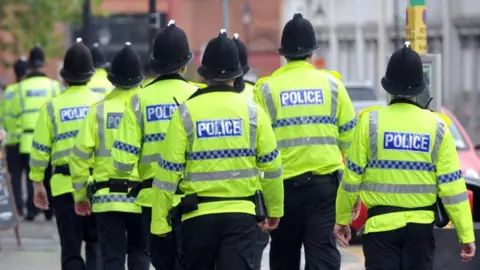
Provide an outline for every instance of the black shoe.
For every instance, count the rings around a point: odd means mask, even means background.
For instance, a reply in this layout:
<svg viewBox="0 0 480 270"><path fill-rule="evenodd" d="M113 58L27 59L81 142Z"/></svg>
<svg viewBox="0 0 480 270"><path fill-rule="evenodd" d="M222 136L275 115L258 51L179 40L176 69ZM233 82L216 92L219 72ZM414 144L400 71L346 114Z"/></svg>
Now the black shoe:
<svg viewBox="0 0 480 270"><path fill-rule="evenodd" d="M29 222L34 221L35 217L36 219L37 214L30 213L26 213L28 214L26 215L24 220Z"/></svg>

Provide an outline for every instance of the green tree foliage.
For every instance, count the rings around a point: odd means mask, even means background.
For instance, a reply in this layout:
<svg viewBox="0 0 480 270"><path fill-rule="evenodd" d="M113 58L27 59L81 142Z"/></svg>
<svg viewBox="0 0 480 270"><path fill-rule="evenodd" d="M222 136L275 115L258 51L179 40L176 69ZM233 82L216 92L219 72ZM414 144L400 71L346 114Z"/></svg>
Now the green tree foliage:
<svg viewBox="0 0 480 270"><path fill-rule="evenodd" d="M12 53L14 55L27 54L29 50L37 44L41 44L47 57L61 57L64 51L64 45L65 37L61 30L61 25L75 24L79 25L81 22L84 0L0 0L0 32L5 32L0 34L0 51ZM92 10L97 10L102 0L92 0ZM0 65L8 66L10 64L4 59L0 59Z"/></svg>

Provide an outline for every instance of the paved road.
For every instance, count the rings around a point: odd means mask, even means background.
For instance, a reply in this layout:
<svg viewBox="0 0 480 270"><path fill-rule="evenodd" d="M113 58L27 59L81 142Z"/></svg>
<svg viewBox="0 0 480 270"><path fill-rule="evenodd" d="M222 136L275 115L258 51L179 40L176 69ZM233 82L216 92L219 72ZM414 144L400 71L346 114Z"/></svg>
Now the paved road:
<svg viewBox="0 0 480 270"><path fill-rule="evenodd" d="M59 243L55 225L52 223L41 221L37 221L34 223L22 223L20 229L22 237L22 247L17 247L13 231L0 232L0 244L2 248L0 255L1 269L10 270L29 270L33 269L40 270L60 270L59 263ZM360 247L352 247L347 250L342 250L342 270L364 270L363 263L363 255ZM268 270L268 246L264 254L264 260L262 270Z"/></svg>

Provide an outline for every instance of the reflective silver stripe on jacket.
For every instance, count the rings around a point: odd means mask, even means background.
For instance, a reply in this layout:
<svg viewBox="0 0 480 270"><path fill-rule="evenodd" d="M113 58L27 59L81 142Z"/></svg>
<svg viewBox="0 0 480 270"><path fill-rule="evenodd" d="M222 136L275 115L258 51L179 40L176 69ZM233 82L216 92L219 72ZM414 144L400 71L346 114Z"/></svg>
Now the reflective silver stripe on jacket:
<svg viewBox="0 0 480 270"><path fill-rule="evenodd" d="M178 184L171 183L169 182L161 181L156 178L154 178L153 185L157 189L169 192L175 192L177 189Z"/></svg>
<svg viewBox="0 0 480 270"><path fill-rule="evenodd" d="M141 134L142 139L144 135L144 124L141 105L138 95L139 94L136 94L132 96L131 100L131 104L133 107L137 122L139 126Z"/></svg>
<svg viewBox="0 0 480 270"><path fill-rule="evenodd" d="M98 129L98 133L97 135L99 139L99 146L96 151L95 155L98 157L111 157L111 153L110 149L107 149L106 144L106 139L105 132L106 134L105 125L105 116L104 118L105 108L104 110L105 104L102 102L97 105L96 110L96 114Z"/></svg>
<svg viewBox="0 0 480 270"><path fill-rule="evenodd" d="M255 167L250 169L224 171L208 172L185 172L184 177L184 181L200 181L234 179L238 179L254 177L258 175L258 171ZM206 151L196 152L192 152L194 140L194 129L193 122L187 107L184 102L178 108L185 131L186 131L189 144L187 156L192 156L197 155L203 157L200 159L208 159L209 156L219 156L218 152L227 150ZM252 101L248 103L249 122L250 130L249 134L250 142L250 150L255 150L256 148L257 113L255 105ZM238 151L232 151L231 154L235 155L235 153L241 154L247 152L243 149L231 149L234 150L240 150Z"/></svg>
<svg viewBox="0 0 480 270"><path fill-rule="evenodd" d="M360 190L370 192L397 194L436 194L438 190L437 185L433 184L393 184L370 182L363 182L357 185L344 183L346 182L342 180L342 187L345 191L350 192L357 192Z"/></svg>
<svg viewBox="0 0 480 270"><path fill-rule="evenodd" d="M272 121L272 127L275 128L287 126L307 124L326 124L337 125L338 91L338 86L336 80L330 76L328 77L331 93L331 108L329 116L304 116L280 119L278 119L278 113L274 102L272 93L268 82L262 83L261 88L262 94L269 114ZM304 137L296 138L278 141L278 145L279 149L299 146L320 145L339 145L338 139L334 137L316 137L306 136Z"/></svg>

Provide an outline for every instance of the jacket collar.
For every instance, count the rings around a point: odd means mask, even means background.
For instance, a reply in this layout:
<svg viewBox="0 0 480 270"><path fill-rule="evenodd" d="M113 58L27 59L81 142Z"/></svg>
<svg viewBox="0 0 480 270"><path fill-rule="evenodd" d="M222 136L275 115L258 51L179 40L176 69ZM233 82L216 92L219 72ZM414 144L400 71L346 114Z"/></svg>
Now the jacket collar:
<svg viewBox="0 0 480 270"><path fill-rule="evenodd" d="M25 78L38 77L46 77L48 76L44 73L39 71L33 71L29 73L25 76Z"/></svg>
<svg viewBox="0 0 480 270"><path fill-rule="evenodd" d="M390 101L389 105L398 104L408 104L416 106L421 109L425 109L423 107L414 101L411 100L406 98L398 97Z"/></svg>
<svg viewBox="0 0 480 270"><path fill-rule="evenodd" d="M177 73L174 74L162 75L158 77L148 84L142 87L143 88L144 88L151 85L156 83L160 81L167 80L181 80L187 82L188 82L184 77Z"/></svg>
<svg viewBox="0 0 480 270"><path fill-rule="evenodd" d="M306 61L302 60L297 60L299 61L293 61L289 62L272 73L272 76L276 76L277 75L285 72L292 69L301 68L305 68L318 69L310 63Z"/></svg>
<svg viewBox="0 0 480 270"><path fill-rule="evenodd" d="M198 96L205 94L216 92L229 92L238 93L242 92L229 85L221 84L217 84L219 85L213 85L198 89L192 96L190 96L189 100Z"/></svg>

